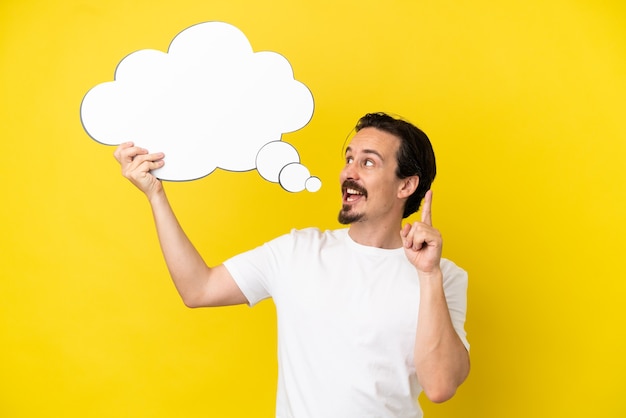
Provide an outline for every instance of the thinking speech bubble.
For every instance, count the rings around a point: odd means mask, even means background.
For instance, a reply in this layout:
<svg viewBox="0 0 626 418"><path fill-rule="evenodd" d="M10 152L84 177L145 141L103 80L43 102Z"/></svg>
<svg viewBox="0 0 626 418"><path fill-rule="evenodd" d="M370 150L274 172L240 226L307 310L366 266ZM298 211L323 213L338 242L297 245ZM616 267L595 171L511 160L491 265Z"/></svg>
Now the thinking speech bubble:
<svg viewBox="0 0 626 418"><path fill-rule="evenodd" d="M256 169L265 180L279 183L287 192L316 191L322 186L319 178L311 176L308 169L300 163L299 154L293 146L281 140L281 135L304 127L312 117L314 105L312 94L304 84L294 79L293 71L288 61L280 54L268 51L254 52L244 34L234 26L221 22L208 22L195 25L178 34L171 43L167 53L148 49L135 52L125 57L117 66L114 81L98 84L86 93L81 105L81 118L84 129L94 140L107 145L116 145L129 140L152 152L165 152L165 166L153 171L154 175L163 180L182 181L198 179L208 175L217 168L240 172Z"/></svg>

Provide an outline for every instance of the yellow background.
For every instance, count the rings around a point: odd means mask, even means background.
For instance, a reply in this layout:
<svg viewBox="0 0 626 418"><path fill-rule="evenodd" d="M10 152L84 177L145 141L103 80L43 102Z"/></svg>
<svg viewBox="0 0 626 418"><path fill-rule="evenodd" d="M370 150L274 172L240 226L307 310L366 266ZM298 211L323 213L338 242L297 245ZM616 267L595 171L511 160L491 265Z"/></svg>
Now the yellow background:
<svg viewBox="0 0 626 418"><path fill-rule="evenodd" d="M626 205L626 3L620 0L462 0L390 1L116 0L98 1L2 0L0 4L1 245L0 250L0 417L272 417L276 376L274 311L270 301L259 306L196 310L184 308L166 274L145 198L120 176L110 148L92 141L82 129L78 113L82 97L93 85L112 79L116 64L131 51L149 48L165 50L175 35L195 23L222 19L245 32L255 50L278 51L290 60L297 79L309 86L317 103L313 119L304 129L283 137L299 150L303 163L324 182L320 192L289 194L256 174L217 172L199 181L166 184L173 205L189 235L211 265L296 227L334 228L339 207L338 175L343 141L359 115L383 109L412 119L430 135L438 157L439 175L435 183L434 220L445 236L445 254L470 272L468 326L473 371L454 399L440 406L423 402L427 417L626 417L625 267Z"/></svg>

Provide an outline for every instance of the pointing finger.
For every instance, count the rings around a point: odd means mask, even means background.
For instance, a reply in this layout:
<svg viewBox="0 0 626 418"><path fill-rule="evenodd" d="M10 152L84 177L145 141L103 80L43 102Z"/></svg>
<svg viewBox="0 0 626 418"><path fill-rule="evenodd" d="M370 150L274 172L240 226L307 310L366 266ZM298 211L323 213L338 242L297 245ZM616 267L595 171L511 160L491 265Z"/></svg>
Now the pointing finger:
<svg viewBox="0 0 626 418"><path fill-rule="evenodd" d="M422 214L421 221L427 225L432 226L431 208L432 198L432 190L428 190L425 196L422 209Z"/></svg>

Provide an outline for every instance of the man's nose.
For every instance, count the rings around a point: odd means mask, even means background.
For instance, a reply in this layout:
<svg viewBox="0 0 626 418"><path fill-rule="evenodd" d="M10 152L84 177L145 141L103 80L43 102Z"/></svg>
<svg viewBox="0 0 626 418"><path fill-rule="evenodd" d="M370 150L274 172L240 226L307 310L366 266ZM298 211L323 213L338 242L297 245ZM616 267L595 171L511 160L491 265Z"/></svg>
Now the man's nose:
<svg viewBox="0 0 626 418"><path fill-rule="evenodd" d="M341 176L342 180L351 179L356 180L359 178L359 174L357 169L354 163L350 164L347 164L342 171Z"/></svg>

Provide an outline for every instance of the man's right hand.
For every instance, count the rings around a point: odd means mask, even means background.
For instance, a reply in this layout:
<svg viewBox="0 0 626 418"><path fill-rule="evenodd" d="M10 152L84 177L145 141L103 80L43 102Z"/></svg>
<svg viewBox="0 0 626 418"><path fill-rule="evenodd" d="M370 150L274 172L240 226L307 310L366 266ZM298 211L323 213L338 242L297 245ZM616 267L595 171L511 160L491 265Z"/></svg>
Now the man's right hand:
<svg viewBox="0 0 626 418"><path fill-rule="evenodd" d="M136 146L131 142L126 142L118 146L113 155L120 164L123 176L130 180L135 186L145 193L149 200L157 195L163 190L161 181L149 172L164 165L164 153L149 153L146 149Z"/></svg>

